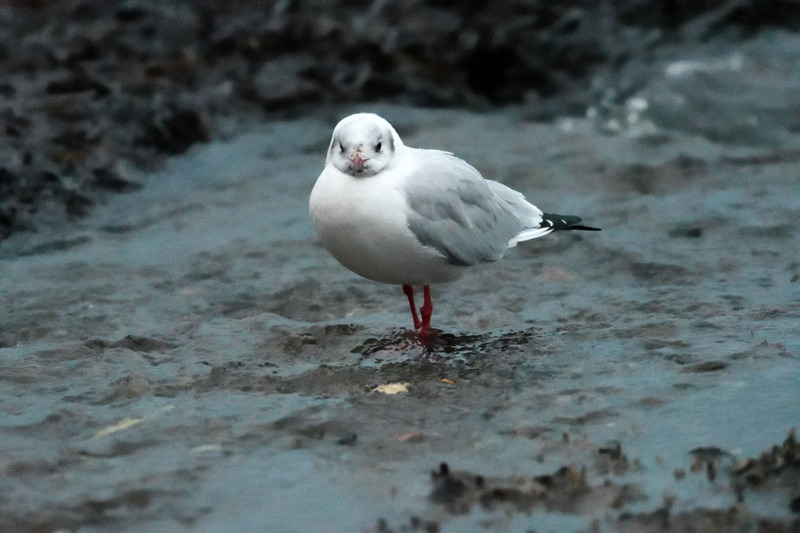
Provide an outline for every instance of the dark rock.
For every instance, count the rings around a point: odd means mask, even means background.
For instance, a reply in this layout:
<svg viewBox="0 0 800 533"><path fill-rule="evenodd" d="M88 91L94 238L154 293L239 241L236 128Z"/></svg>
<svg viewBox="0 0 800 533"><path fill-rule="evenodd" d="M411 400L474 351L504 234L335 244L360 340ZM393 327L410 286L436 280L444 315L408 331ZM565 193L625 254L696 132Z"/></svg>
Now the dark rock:
<svg viewBox="0 0 800 533"><path fill-rule="evenodd" d="M0 191L4 191L11 188L17 181L17 177L15 173L4 167L0 167Z"/></svg>
<svg viewBox="0 0 800 533"><path fill-rule="evenodd" d="M445 505L455 513L466 512L467 509L462 508L464 504L458 501L467 493L467 486L462 480L452 476L449 470L447 463L441 463L438 471L432 472L433 489L430 495L431 501Z"/></svg>
<svg viewBox="0 0 800 533"><path fill-rule="evenodd" d="M352 446L356 444L357 438L357 434L353 432L348 432L340 437L336 442L339 445L348 446Z"/></svg>
<svg viewBox="0 0 800 533"><path fill-rule="evenodd" d="M16 94L16 88L10 83L0 83L0 95L8 99L13 98Z"/></svg>
<svg viewBox="0 0 800 533"><path fill-rule="evenodd" d="M154 118L145 128L145 134L138 140L141 145L153 147L169 154L178 154L185 151L196 143L209 141L210 136L202 117L196 112L188 109L174 108L168 111L167 115L160 119Z"/></svg>
<svg viewBox="0 0 800 533"><path fill-rule="evenodd" d="M702 373L714 372L726 369L730 364L723 361L710 360L686 366L681 372Z"/></svg>
<svg viewBox="0 0 800 533"><path fill-rule="evenodd" d="M673 238L689 238L693 239L702 237L703 233L703 229L699 227L693 227L679 226L669 231L668 235Z"/></svg>
<svg viewBox="0 0 800 533"><path fill-rule="evenodd" d="M93 170L94 178L93 185L98 188L117 193L122 193L131 192L142 188L141 184L129 181L119 177L114 171L106 168L97 168Z"/></svg>
<svg viewBox="0 0 800 533"><path fill-rule="evenodd" d="M68 216L76 218L82 218L87 215L90 207L94 205L94 201L88 197L72 190L67 196L65 200L65 209Z"/></svg>
<svg viewBox="0 0 800 533"><path fill-rule="evenodd" d="M118 9L115 14L117 20L124 23L136 22L141 20L147 16L148 14L147 10L143 8L131 7L124 7Z"/></svg>
<svg viewBox="0 0 800 533"><path fill-rule="evenodd" d="M12 208L8 208L0 210L0 240L7 238L10 234L14 225L14 221L16 217L16 210Z"/></svg>
<svg viewBox="0 0 800 533"><path fill-rule="evenodd" d="M98 98L107 96L111 92L110 88L85 74L74 74L68 77L51 81L46 85L46 93L56 95L86 92L93 92Z"/></svg>

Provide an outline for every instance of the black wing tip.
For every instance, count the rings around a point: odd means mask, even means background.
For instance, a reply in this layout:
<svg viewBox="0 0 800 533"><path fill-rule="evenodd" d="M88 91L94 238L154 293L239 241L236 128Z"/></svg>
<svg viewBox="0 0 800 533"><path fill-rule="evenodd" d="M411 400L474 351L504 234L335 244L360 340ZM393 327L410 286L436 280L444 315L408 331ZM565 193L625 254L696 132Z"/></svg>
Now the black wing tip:
<svg viewBox="0 0 800 533"><path fill-rule="evenodd" d="M598 228L581 225L575 225L573 226L568 227L564 228L560 228L563 230L571 230L592 231L602 231L602 228Z"/></svg>
<svg viewBox="0 0 800 533"><path fill-rule="evenodd" d="M597 231L601 231L601 228L596 228L578 224L583 220L578 216L543 213L541 227L551 227L553 231L568 230Z"/></svg>

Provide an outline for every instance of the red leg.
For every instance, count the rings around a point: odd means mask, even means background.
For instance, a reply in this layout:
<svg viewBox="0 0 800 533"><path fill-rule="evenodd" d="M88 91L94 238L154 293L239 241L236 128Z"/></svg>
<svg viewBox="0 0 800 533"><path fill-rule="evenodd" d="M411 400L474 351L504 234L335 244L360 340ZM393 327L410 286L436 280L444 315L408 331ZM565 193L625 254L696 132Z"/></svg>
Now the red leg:
<svg viewBox="0 0 800 533"><path fill-rule="evenodd" d="M424 301L423 305L420 309L422 320L420 335L423 338L427 338L430 330L430 321L433 308L429 286L427 285L423 285L424 293Z"/></svg>
<svg viewBox="0 0 800 533"><path fill-rule="evenodd" d="M405 295L407 296L409 303L414 323L414 328L419 329L422 324L418 317L416 308L414 300L413 289L412 285L403 285L402 287Z"/></svg>

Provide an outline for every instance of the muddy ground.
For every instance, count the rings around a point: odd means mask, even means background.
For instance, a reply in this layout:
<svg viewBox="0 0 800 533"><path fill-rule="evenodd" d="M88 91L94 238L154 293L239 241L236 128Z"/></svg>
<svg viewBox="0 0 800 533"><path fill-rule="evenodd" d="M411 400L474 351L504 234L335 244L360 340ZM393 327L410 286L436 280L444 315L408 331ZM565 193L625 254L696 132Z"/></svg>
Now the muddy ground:
<svg viewBox="0 0 800 533"><path fill-rule="evenodd" d="M193 147L152 172L127 167L125 177L146 186L109 198L87 217L9 236L1 245L0 392L0 530L21 531L798 531L800 456L792 430L800 423L800 242L798 235L800 153L796 34L771 30L736 48L718 43L653 58L653 77L624 104L543 122L523 105L478 113L387 105L320 106L291 119L272 120ZM320 171L332 126L354 110L375 110L394 123L408 145L449 149L549 211L579 214L601 233L553 235L519 246L501 262L473 269L455 284L434 287L434 338L427 348L416 341L401 290L360 279L339 266L316 242L307 216L307 197Z"/></svg>

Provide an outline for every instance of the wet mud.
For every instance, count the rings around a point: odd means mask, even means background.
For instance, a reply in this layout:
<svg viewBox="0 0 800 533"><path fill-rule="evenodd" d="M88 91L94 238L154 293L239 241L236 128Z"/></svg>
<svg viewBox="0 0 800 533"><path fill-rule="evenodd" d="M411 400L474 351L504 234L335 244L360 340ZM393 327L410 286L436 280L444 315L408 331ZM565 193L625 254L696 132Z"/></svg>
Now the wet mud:
<svg viewBox="0 0 800 533"><path fill-rule="evenodd" d="M780 66L799 57L777 32L742 52L740 68L695 74L750 97L718 119L741 127L703 132L690 112L682 129L673 126L684 110L653 106L617 133L595 117L537 123L514 108L488 113L366 105L396 123L409 144L453 150L489 176L522 191L538 206L581 215L602 233L548 236L512 250L503 261L471 270L456 283L434 287L433 337L426 346L414 335L401 289L361 280L341 267L316 243L307 216L307 196L321 168L332 124L352 109L337 108L260 127L196 147L136 180L147 185L97 207L89 218L34 234L17 233L2 243L0 375L4 416L0 422L0 529L23 532L66 531L798 531L798 454L795 433L800 402L800 247L796 105L763 116L769 135L744 143L741 118L763 90L750 84L757 72L782 82L781 92L799 83ZM648 86L649 98L667 103L688 81L666 73ZM764 61L765 49L781 51L772 63Z"/></svg>

